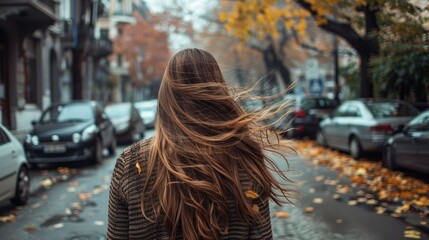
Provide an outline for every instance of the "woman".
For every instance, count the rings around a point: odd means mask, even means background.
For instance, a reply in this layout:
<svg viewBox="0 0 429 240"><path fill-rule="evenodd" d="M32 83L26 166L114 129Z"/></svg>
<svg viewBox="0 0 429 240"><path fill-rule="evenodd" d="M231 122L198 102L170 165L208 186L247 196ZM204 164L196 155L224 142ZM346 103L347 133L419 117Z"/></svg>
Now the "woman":
<svg viewBox="0 0 429 240"><path fill-rule="evenodd" d="M265 150L274 151L266 138L267 128L258 124L265 114L245 113L229 94L217 62L210 53L199 49L186 49L174 55L170 60L164 74L158 95L158 113L155 136L126 148L118 159L114 169L110 191L109 210L108 239L272 239L268 200L272 200L278 204L288 202L291 195L289 190L272 175L272 170L285 180L289 181L270 158L265 154Z"/></svg>

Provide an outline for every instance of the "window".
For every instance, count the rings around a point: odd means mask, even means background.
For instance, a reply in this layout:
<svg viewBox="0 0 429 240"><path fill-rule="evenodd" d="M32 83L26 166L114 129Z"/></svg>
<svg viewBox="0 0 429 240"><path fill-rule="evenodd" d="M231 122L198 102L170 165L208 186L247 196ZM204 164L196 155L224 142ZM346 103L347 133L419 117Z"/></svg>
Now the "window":
<svg viewBox="0 0 429 240"><path fill-rule="evenodd" d="M428 131L429 129L429 111L427 111L414 118L408 125L409 132L410 131Z"/></svg>
<svg viewBox="0 0 429 240"><path fill-rule="evenodd" d="M117 66L122 66L122 54L117 54Z"/></svg>
<svg viewBox="0 0 429 240"><path fill-rule="evenodd" d="M118 27L117 31L119 36L122 36L123 34L123 28L122 27Z"/></svg>
<svg viewBox="0 0 429 240"><path fill-rule="evenodd" d="M117 15L122 15L123 13L123 4L122 0L117 0L117 2L116 11Z"/></svg>
<svg viewBox="0 0 429 240"><path fill-rule="evenodd" d="M0 129L0 146L10 142L11 141L9 137L7 135L5 131L1 128Z"/></svg>
<svg viewBox="0 0 429 240"><path fill-rule="evenodd" d="M336 110L334 115L337 117L342 117L347 116L348 112L348 108L349 104L344 104L342 105Z"/></svg>
<svg viewBox="0 0 429 240"><path fill-rule="evenodd" d="M107 29L101 29L100 32L100 39L108 39L109 37L109 30Z"/></svg>
<svg viewBox="0 0 429 240"><path fill-rule="evenodd" d="M35 49L34 42L27 38L24 41L24 47L25 51L24 60L24 72L25 76L24 81L24 95L26 103L32 104L36 104L37 102L37 68L35 54Z"/></svg>

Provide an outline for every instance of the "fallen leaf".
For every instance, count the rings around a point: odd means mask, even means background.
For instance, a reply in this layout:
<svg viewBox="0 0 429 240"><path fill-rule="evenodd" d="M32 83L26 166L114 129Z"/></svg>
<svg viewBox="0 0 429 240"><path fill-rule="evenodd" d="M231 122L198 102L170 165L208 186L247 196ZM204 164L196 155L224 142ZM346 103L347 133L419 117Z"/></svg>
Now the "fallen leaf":
<svg viewBox="0 0 429 240"><path fill-rule="evenodd" d="M135 165L138 171L138 174L141 174L142 170L139 163L138 164L138 160Z"/></svg>
<svg viewBox="0 0 429 240"><path fill-rule="evenodd" d="M74 187L68 187L67 190L67 192L75 192L76 190L76 188Z"/></svg>
<svg viewBox="0 0 429 240"><path fill-rule="evenodd" d="M377 214L383 214L386 210L386 208L380 206L375 208Z"/></svg>
<svg viewBox="0 0 429 240"><path fill-rule="evenodd" d="M12 214L11 214L7 216L1 216L0 218L0 222L15 222L16 218L16 216Z"/></svg>
<svg viewBox="0 0 429 240"><path fill-rule="evenodd" d="M427 222L423 221L421 221L420 224L425 226L426 224L427 226Z"/></svg>
<svg viewBox="0 0 429 240"><path fill-rule="evenodd" d="M314 208L312 207L306 207L304 210L305 213L312 213L314 210Z"/></svg>
<svg viewBox="0 0 429 240"><path fill-rule="evenodd" d="M26 231L32 232L30 231L35 231L36 229L35 225L33 224L29 225L24 228Z"/></svg>
<svg viewBox="0 0 429 240"><path fill-rule="evenodd" d="M31 208L37 208L43 205L43 202L40 202L36 203L32 205L31 204Z"/></svg>
<svg viewBox="0 0 429 240"><path fill-rule="evenodd" d="M86 200L92 197L92 194L91 193L83 192L81 193L80 193L77 195L80 200Z"/></svg>
<svg viewBox="0 0 429 240"><path fill-rule="evenodd" d="M333 196L333 199L337 200L340 199L341 196L338 194L333 194L332 198Z"/></svg>
<svg viewBox="0 0 429 240"><path fill-rule="evenodd" d="M367 201L367 199L365 197L361 197L356 200L360 203L368 202Z"/></svg>
<svg viewBox="0 0 429 240"><path fill-rule="evenodd" d="M71 187L75 187L79 185L80 184L76 181L73 181L69 183L70 188Z"/></svg>
<svg viewBox="0 0 429 240"><path fill-rule="evenodd" d="M56 229L63 228L64 226L64 224L62 223L58 223L52 226L52 227Z"/></svg>
<svg viewBox="0 0 429 240"><path fill-rule="evenodd" d="M257 204L253 204L252 207L253 212L257 214L259 214L259 206Z"/></svg>
<svg viewBox="0 0 429 240"><path fill-rule="evenodd" d="M309 193L315 193L315 189L314 188L310 188L309 191Z"/></svg>
<svg viewBox="0 0 429 240"><path fill-rule="evenodd" d="M421 237L421 233L419 231L413 230L408 230L404 231L404 237L407 238L416 239L420 239Z"/></svg>
<svg viewBox="0 0 429 240"><path fill-rule="evenodd" d="M378 201L374 199L370 199L365 202L370 205L374 205L378 204Z"/></svg>
<svg viewBox="0 0 429 240"><path fill-rule="evenodd" d="M344 222L343 221L342 219L336 219L336 224L340 224Z"/></svg>
<svg viewBox="0 0 429 240"><path fill-rule="evenodd" d="M102 221L94 221L94 224L98 226L103 226L105 223Z"/></svg>
<svg viewBox="0 0 429 240"><path fill-rule="evenodd" d="M273 215L273 217L280 218L286 218L288 217L288 213L286 212L275 212Z"/></svg>
<svg viewBox="0 0 429 240"><path fill-rule="evenodd" d="M355 200L349 200L348 203L348 205L353 206L357 205L357 201Z"/></svg>
<svg viewBox="0 0 429 240"><path fill-rule="evenodd" d="M70 209L68 208L65 209L65 214L67 215L71 215L72 213Z"/></svg>
<svg viewBox="0 0 429 240"><path fill-rule="evenodd" d="M260 196L255 192L251 190L249 190L245 192L245 194L248 198L253 199L255 199Z"/></svg>
<svg viewBox="0 0 429 240"><path fill-rule="evenodd" d="M46 188L50 188L52 186L53 182L51 179L52 178L47 178L41 181L41 185Z"/></svg>
<svg viewBox="0 0 429 240"><path fill-rule="evenodd" d="M315 198L314 200L313 198L313 203L318 204L322 204L323 203L323 199L321 198Z"/></svg>

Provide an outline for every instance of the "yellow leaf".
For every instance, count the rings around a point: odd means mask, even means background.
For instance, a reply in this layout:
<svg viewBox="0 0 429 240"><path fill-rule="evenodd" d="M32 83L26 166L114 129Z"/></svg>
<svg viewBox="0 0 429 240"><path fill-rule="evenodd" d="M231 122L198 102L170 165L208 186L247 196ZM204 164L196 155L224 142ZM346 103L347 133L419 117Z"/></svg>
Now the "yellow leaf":
<svg viewBox="0 0 429 240"><path fill-rule="evenodd" d="M280 218L286 218L288 217L288 213L286 212L275 212L273 215L273 217Z"/></svg>
<svg viewBox="0 0 429 240"><path fill-rule="evenodd" d="M314 210L314 208L312 207L306 207L304 210L305 213L312 213Z"/></svg>
<svg viewBox="0 0 429 240"><path fill-rule="evenodd" d="M318 204L322 204L323 203L323 199L321 198L315 198L313 201L313 203Z"/></svg>
<svg viewBox="0 0 429 240"><path fill-rule="evenodd" d="M26 231L35 231L36 229L35 225L33 224L29 225L24 228Z"/></svg>
<svg viewBox="0 0 429 240"><path fill-rule="evenodd" d="M255 192L251 190L249 190L245 192L245 194L248 198L253 199L255 199L260 196Z"/></svg>
<svg viewBox="0 0 429 240"><path fill-rule="evenodd" d="M135 167L136 166L137 169L139 174L141 174L142 170L137 160Z"/></svg>
<svg viewBox="0 0 429 240"><path fill-rule="evenodd" d="M259 206L255 204L252 205L252 210L257 214L259 214Z"/></svg>

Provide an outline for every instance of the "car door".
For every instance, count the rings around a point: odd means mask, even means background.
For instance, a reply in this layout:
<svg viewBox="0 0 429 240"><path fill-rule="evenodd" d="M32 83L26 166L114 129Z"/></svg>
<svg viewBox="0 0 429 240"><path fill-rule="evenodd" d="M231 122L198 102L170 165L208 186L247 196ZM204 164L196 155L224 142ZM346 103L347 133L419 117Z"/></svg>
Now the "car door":
<svg viewBox="0 0 429 240"><path fill-rule="evenodd" d="M349 104L350 103L344 103L334 112L333 116L328 118L326 124L323 129L324 131L325 137L330 146L335 147L337 148L341 146L341 138L342 132L341 134L342 129L341 124L346 118L347 120L347 111Z"/></svg>
<svg viewBox="0 0 429 240"><path fill-rule="evenodd" d="M428 148L429 134L428 124L428 120L426 120L426 127L424 119L429 119L429 111L420 115L411 121L405 128L403 133L395 139L394 145L395 151L395 155L398 165L406 166L412 168L417 168L425 163L424 155L429 156L428 151L424 148Z"/></svg>
<svg viewBox="0 0 429 240"><path fill-rule="evenodd" d="M424 169L429 172L429 112L424 112L426 113L423 113L421 117L422 117L421 127L419 133L419 134L414 137L416 153L416 160L415 158L417 170L418 169Z"/></svg>
<svg viewBox="0 0 429 240"><path fill-rule="evenodd" d="M9 197L15 186L15 178L17 170L17 160L16 160L18 152L12 141L8 136L3 128L0 125L0 185L0 198L1 200Z"/></svg>

